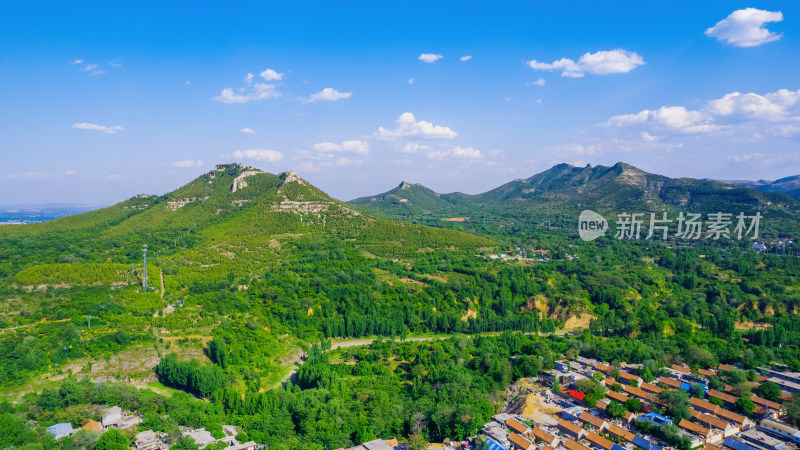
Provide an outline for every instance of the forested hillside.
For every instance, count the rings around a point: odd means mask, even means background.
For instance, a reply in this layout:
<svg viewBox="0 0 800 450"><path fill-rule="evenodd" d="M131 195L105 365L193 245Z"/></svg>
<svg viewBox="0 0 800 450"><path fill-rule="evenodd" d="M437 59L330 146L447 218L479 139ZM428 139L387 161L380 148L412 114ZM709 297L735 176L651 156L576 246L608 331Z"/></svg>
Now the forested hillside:
<svg viewBox="0 0 800 450"><path fill-rule="evenodd" d="M272 448L339 448L362 442L370 437L397 437L416 443L469 436L502 405L503 391L516 378L535 375L566 354L661 367L679 361L700 368L739 362L750 368L778 361L800 370L798 307L800 303L800 261L790 245L781 252L756 252L749 240L650 241L603 238L587 243L577 238L572 203L549 201L544 207L500 208L486 221L443 222L433 215L407 218L438 227L383 220L331 198L292 172L276 175L237 165L224 165L167 195L137 197L105 209L41 224L0 228L0 386L9 401L36 391L17 406L0 403L0 414L14 426L32 419L43 425L60 420L80 421L94 405L108 402L142 410L145 427L169 432L179 426L233 423ZM142 244L148 244L148 289L143 289ZM778 223L764 226L777 236L794 237ZM98 383L109 380L133 384L142 391ZM370 343L373 337L393 338L403 343ZM761 208L762 204L729 204L735 208ZM526 201L504 197L503 204ZM357 346L333 348L338 342Z"/></svg>

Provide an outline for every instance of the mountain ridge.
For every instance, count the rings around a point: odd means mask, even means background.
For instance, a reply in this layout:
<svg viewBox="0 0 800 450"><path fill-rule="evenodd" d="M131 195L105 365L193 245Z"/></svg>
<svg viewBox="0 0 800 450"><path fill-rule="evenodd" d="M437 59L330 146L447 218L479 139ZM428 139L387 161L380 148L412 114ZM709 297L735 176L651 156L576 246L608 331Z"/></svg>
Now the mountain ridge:
<svg viewBox="0 0 800 450"><path fill-rule="evenodd" d="M775 218L797 221L800 202L790 196L712 180L701 180L688 177L672 178L663 175L650 173L624 162L619 162L611 166L591 165L580 167L562 163L526 178L516 179L480 194L438 193L420 185L414 188L418 192L427 194L424 206L414 204L412 196L406 195L402 205L397 201L398 190L352 200L350 203L398 217L421 217L420 209L444 217L451 215L474 217L489 213L511 215L520 213L537 214L541 220L551 220L543 215L566 217L576 216L583 209L595 209L601 212L633 212L688 211L708 213L720 212L753 214L757 211Z"/></svg>

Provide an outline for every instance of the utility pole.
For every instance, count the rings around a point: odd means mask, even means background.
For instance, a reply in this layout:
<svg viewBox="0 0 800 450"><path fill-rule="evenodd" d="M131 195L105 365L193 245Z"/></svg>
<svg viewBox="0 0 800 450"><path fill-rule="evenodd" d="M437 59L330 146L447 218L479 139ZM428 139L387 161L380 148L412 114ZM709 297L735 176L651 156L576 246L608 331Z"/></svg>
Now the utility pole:
<svg viewBox="0 0 800 450"><path fill-rule="evenodd" d="M144 266L143 273L143 290L147 291L147 254L146 256L147 250L147 244L143 244L143 262Z"/></svg>

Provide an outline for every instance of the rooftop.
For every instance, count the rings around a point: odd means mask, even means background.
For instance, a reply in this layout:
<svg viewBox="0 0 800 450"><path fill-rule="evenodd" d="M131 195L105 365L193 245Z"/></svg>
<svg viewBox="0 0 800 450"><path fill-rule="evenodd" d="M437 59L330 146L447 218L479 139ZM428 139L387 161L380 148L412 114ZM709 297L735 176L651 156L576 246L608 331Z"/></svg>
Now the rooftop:
<svg viewBox="0 0 800 450"><path fill-rule="evenodd" d="M587 423L599 428L606 424L605 420L592 414L587 412L584 412L580 414L579 418L582 422Z"/></svg>
<svg viewBox="0 0 800 450"><path fill-rule="evenodd" d="M689 421L683 418L678 424L678 426L688 431L699 435L704 437L709 436L710 430L699 425Z"/></svg>
<svg viewBox="0 0 800 450"><path fill-rule="evenodd" d="M594 444L599 446L607 450L610 450L614 443L607 439L594 432L592 432L587 435L587 439Z"/></svg>
<svg viewBox="0 0 800 450"><path fill-rule="evenodd" d="M533 434L535 438L544 442L552 445L556 438L556 437L550 434L541 428L535 427L533 430Z"/></svg>
<svg viewBox="0 0 800 450"><path fill-rule="evenodd" d="M511 433L509 436L509 441L518 446L526 450L532 446L532 442L529 441L520 435L516 433Z"/></svg>
<svg viewBox="0 0 800 450"><path fill-rule="evenodd" d="M564 443L564 445L567 449L572 450L591 450L589 449L583 445L571 439L567 439Z"/></svg>
<svg viewBox="0 0 800 450"><path fill-rule="evenodd" d="M610 424L606 431L615 436L620 437L632 443L635 435L632 433L614 424Z"/></svg>
<svg viewBox="0 0 800 450"><path fill-rule="evenodd" d="M580 427L564 419L560 419L557 426L563 430L567 431L575 435L579 435L582 431Z"/></svg>
<svg viewBox="0 0 800 450"><path fill-rule="evenodd" d="M505 423L509 428L518 433L524 434L532 430L531 428L524 424L513 418L509 418Z"/></svg>
<svg viewBox="0 0 800 450"><path fill-rule="evenodd" d="M693 418L702 423L708 426L716 428L722 430L726 430L729 426L728 422L715 417L708 414L703 413L695 409L690 408L690 412Z"/></svg>

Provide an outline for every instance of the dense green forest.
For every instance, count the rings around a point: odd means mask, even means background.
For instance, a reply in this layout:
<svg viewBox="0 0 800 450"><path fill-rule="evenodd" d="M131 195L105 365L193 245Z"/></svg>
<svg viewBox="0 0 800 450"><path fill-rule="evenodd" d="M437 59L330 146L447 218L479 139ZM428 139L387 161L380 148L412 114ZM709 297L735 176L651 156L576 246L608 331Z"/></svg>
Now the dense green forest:
<svg viewBox="0 0 800 450"><path fill-rule="evenodd" d="M174 433L175 427L237 423L252 438L276 448L338 448L378 437L407 439L415 444L472 436L503 405L508 384L552 367L554 359L582 355L610 362L645 363L653 372L678 361L705 368L721 363L741 363L751 369L778 361L800 371L800 325L796 318L800 292L800 260L790 252L758 254L746 241L621 241L608 236L592 242L579 241L570 216L555 209L497 211L490 221L443 222L435 218L405 218L422 224L383 221L335 200L291 174L271 175L230 164L164 196L134 198L109 208L37 225L0 227L0 389L12 403L2 403L2 420L24 440L0 441L0 446L23 444L53 446L53 442L37 441L47 424L67 420L76 426L97 415L96 407L107 402L144 413L144 427ZM491 259L487 255L520 249L547 251L526 261ZM364 340L361 347L331 349L332 342L391 337L396 343ZM142 289L141 244L149 246L148 290ZM135 382L142 390L122 384L96 382L110 378ZM424 342L406 339L442 339Z"/></svg>

